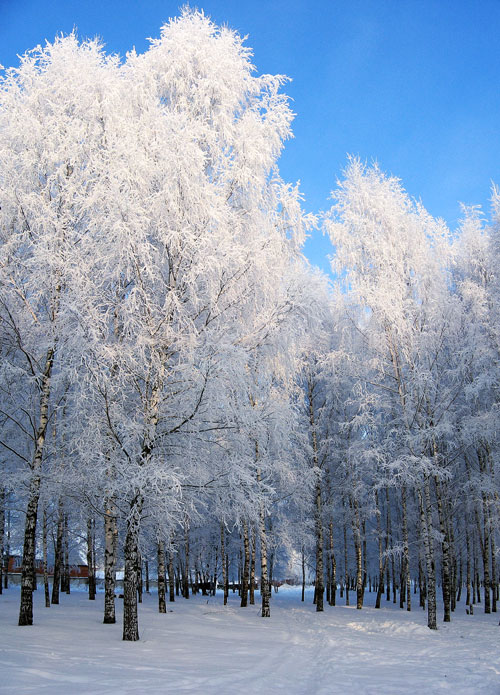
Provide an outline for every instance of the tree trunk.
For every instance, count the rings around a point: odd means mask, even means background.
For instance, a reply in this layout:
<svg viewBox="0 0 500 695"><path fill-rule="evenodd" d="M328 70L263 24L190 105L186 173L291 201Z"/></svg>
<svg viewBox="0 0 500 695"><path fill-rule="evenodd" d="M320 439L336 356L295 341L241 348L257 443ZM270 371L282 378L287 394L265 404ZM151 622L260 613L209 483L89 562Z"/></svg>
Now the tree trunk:
<svg viewBox="0 0 500 695"><path fill-rule="evenodd" d="M0 487L0 594L4 593L3 592L3 575L4 567L5 545L5 503L6 497L5 488Z"/></svg>
<svg viewBox="0 0 500 695"><path fill-rule="evenodd" d="M402 560L401 597L402 595L403 599L406 591L406 595L407 611L411 611L411 576L409 556L409 540L408 533L407 510L407 493L406 486L403 485L401 492L402 514L403 555Z"/></svg>
<svg viewBox="0 0 500 695"><path fill-rule="evenodd" d="M47 512L45 504L43 510L42 533L42 541L43 563L43 577L44 587L45 603L45 607L50 607L50 601L49 582L48 578L47 555Z"/></svg>
<svg viewBox="0 0 500 695"><path fill-rule="evenodd" d="M227 564L226 559L227 557L225 547L225 538L224 525L221 521L220 530L221 556L222 558L222 569L223 591L223 605L227 605L228 595L228 587Z"/></svg>
<svg viewBox="0 0 500 695"><path fill-rule="evenodd" d="M442 538L442 588L444 615L444 622L450 622L451 618L451 590L450 567L449 542L448 530L446 520L444 514L444 509L441 485L439 479L434 478L439 522L440 526L440 531Z"/></svg>
<svg viewBox="0 0 500 695"><path fill-rule="evenodd" d="M347 527L345 519L344 521L343 533L344 543L344 575L345 597L345 605L350 605L349 592L349 584L348 561L348 557L347 534Z"/></svg>
<svg viewBox="0 0 500 695"><path fill-rule="evenodd" d="M174 569L173 554L172 550L169 550L168 557L168 566L169 588L169 602L175 602L175 576Z"/></svg>
<svg viewBox="0 0 500 695"><path fill-rule="evenodd" d="M315 520L316 542L316 564L315 587L316 612L322 612L324 609L324 577L323 554L323 534L322 511L321 481L318 473L316 482L315 499Z"/></svg>
<svg viewBox="0 0 500 695"><path fill-rule="evenodd" d="M166 602L165 579L165 545L163 540L159 540L157 548L157 565L158 569L157 573L158 581L158 607L159 613L166 613Z"/></svg>
<svg viewBox="0 0 500 695"><path fill-rule="evenodd" d="M116 620L115 611L116 560L117 548L117 537L118 533L117 526L115 505L112 499L107 499L106 510L104 521L105 540L104 559L105 589L103 624L115 624Z"/></svg>
<svg viewBox="0 0 500 695"><path fill-rule="evenodd" d="M432 513L429 478L426 475L424 482L425 508L421 490L417 491L419 501L421 520L421 528L423 531L423 537L427 572L426 587L428 618L428 628L437 630L436 603L436 599L435 568L433 542L432 525Z"/></svg>
<svg viewBox="0 0 500 695"><path fill-rule="evenodd" d="M466 606L471 606L471 547L469 533L469 520L466 514L465 523L466 545Z"/></svg>
<svg viewBox="0 0 500 695"><path fill-rule="evenodd" d="M356 563L356 585L357 609L362 609L363 603L363 586L362 563L362 552L359 508L355 499L351 496L350 501L350 506L353 511L352 524Z"/></svg>
<svg viewBox="0 0 500 695"><path fill-rule="evenodd" d="M7 539L5 545L5 554L4 577L4 589L8 589L8 573L10 553L10 548L11 526L11 514L10 509L7 512Z"/></svg>
<svg viewBox="0 0 500 695"><path fill-rule="evenodd" d="M386 571L387 559L387 552L384 559L382 540L381 518L381 514L379 502L378 491L375 490L376 517L377 529L378 549L379 575L375 608L380 610L381 604L381 599L384 592L384 576ZM386 544L386 551L387 549L387 535L385 536Z"/></svg>
<svg viewBox="0 0 500 695"><path fill-rule="evenodd" d="M261 503L259 510L259 537L260 545L261 567L261 583L262 617L270 617L270 593L268 577L267 560L267 540L265 522L265 514L263 505ZM261 479L261 473L259 468L257 471L257 480L260 485Z"/></svg>
<svg viewBox="0 0 500 695"><path fill-rule="evenodd" d="M189 568L190 560L189 527L186 521L185 528L185 562L183 575L182 586L182 594L185 599L189 599Z"/></svg>
<svg viewBox="0 0 500 695"><path fill-rule="evenodd" d="M33 599L32 594L33 586L32 582L35 560L36 527L41 480L40 475L44 450L48 420L48 412L50 393L51 377L54 359L55 347L51 347L47 352L41 385L39 426L37 431L35 451L31 467L32 473L30 484L28 502L26 511L22 568L21 591L19 621L18 626L33 625Z"/></svg>
<svg viewBox="0 0 500 695"><path fill-rule="evenodd" d="M302 573L302 582L301 601L304 602L305 598L305 585L306 581L305 564L305 552L304 545L302 545L301 559Z"/></svg>
<svg viewBox="0 0 500 695"><path fill-rule="evenodd" d="M249 597L249 601L250 605L255 605L255 572L256 550L256 534L255 525L252 528L252 542L251 546L250 569L250 578Z"/></svg>
<svg viewBox="0 0 500 695"><path fill-rule="evenodd" d="M330 521L329 528L330 559L330 590L329 603L332 607L336 605L336 590L337 586L336 569L336 560L334 550L334 542L333 525L333 521Z"/></svg>
<svg viewBox="0 0 500 695"><path fill-rule="evenodd" d="M497 612L497 603L498 585L496 567L496 552L495 535L493 529L490 536L491 544L491 575L492 597L492 601L491 612Z"/></svg>
<svg viewBox="0 0 500 695"><path fill-rule="evenodd" d="M33 621L33 600L32 596L33 588L33 577L35 562L35 548L37 516L40 486L40 477L36 475L31 478L29 498L26 513L22 568L21 587L21 597L19 619L18 626L32 625Z"/></svg>
<svg viewBox="0 0 500 695"><path fill-rule="evenodd" d="M92 518L88 518L87 523L87 554L88 576L88 596L89 600L95 600L96 593L95 572L94 545L94 521Z"/></svg>
<svg viewBox="0 0 500 695"><path fill-rule="evenodd" d="M248 603L248 591L249 577L250 555L249 543L248 524L244 519L242 522L244 549L244 559L242 576L241 581L241 598L240 607L247 607Z"/></svg>
<svg viewBox="0 0 500 695"><path fill-rule="evenodd" d="M138 550L137 557L137 563L136 567L137 577L137 584L138 602L142 604L143 596L143 587L142 564L142 555Z"/></svg>
<svg viewBox="0 0 500 695"><path fill-rule="evenodd" d="M142 499L138 492L130 506L130 516L127 522L127 529L125 543L124 554L125 566L123 588L124 588L123 621L123 640L128 641L135 641L139 640L137 585L137 570L139 554L138 547L140 520L142 508Z"/></svg>
<svg viewBox="0 0 500 695"><path fill-rule="evenodd" d="M67 594L70 594L70 578L69 555L69 545L68 522L68 514L65 514L64 519L64 532L63 537L64 551L63 570L61 578L61 591L63 591Z"/></svg>
<svg viewBox="0 0 500 695"><path fill-rule="evenodd" d="M61 578L61 572L63 548L64 513L64 508L63 499L61 495L58 502L58 515L55 546L54 553L54 566L52 592L52 605L59 605L59 598Z"/></svg>

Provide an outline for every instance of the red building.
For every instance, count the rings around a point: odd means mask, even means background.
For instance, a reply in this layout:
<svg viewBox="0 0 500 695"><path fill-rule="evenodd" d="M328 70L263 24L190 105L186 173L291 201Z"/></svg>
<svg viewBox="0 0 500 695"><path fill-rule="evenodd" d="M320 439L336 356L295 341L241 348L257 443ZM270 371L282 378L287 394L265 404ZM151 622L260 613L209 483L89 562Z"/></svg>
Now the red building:
<svg viewBox="0 0 500 695"><path fill-rule="evenodd" d="M17 574L21 574L22 570L22 556L10 556L8 563L8 573ZM74 565L70 565L70 577L79 578L88 578L88 565ZM43 575L43 561L40 559L35 559L35 570L37 575ZM47 567L48 575L52 576L54 567L50 565Z"/></svg>

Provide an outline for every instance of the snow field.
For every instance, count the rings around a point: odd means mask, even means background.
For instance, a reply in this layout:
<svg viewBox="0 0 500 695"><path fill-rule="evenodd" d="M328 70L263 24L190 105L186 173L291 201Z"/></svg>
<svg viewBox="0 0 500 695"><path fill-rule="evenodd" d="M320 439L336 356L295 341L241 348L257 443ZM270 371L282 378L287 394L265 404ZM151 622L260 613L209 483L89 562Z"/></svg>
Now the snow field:
<svg viewBox="0 0 500 695"><path fill-rule="evenodd" d="M19 695L44 692L58 695L82 692L102 695L202 693L206 695L271 694L303 695L437 693L496 695L500 694L500 630L497 614L485 616L478 607L476 616L466 616L463 604L457 609L450 624L440 624L437 633L426 628L426 615L420 608L409 613L384 602L379 612L371 606L375 595L367 594L367 606L361 611L341 605L316 614L309 591L304 605L300 601L300 590L286 587L272 597L271 619L261 619L258 605L240 609L237 595L230 595L228 607L222 606L222 596L181 598L168 605L168 614L157 613L157 595L145 595L140 610L140 642L122 642L122 602L117 598L117 625L102 625L103 593L92 603L83 591L61 596L61 605L45 609L42 589L35 593L35 624L31 627L17 627L19 589L11 588L0 597L0 692Z"/></svg>

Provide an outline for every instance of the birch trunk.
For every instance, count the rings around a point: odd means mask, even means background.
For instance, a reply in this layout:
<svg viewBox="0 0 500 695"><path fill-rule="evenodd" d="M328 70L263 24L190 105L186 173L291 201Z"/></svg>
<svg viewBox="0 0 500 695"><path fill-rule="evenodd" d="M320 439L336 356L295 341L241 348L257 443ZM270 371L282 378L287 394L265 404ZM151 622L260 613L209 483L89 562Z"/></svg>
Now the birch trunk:
<svg viewBox="0 0 500 695"><path fill-rule="evenodd" d="M324 609L324 603L323 599L324 591L323 543L322 503L321 486L321 481L319 469L318 450L318 446L315 419L313 396L314 386L312 380L308 377L308 393L309 421L311 433L313 460L313 465L316 470L315 503L315 522L316 544L316 563L315 586L315 597L316 611L321 613Z"/></svg>
<svg viewBox="0 0 500 695"><path fill-rule="evenodd" d="M442 588L444 615L444 622L450 622L451 618L451 590L450 567L449 542L448 531L444 511L443 499L441 485L439 480L435 477L435 487L438 513L438 517L442 539Z"/></svg>
<svg viewBox="0 0 500 695"><path fill-rule="evenodd" d="M381 518L381 514L378 493L376 489L374 494L375 498L378 546L379 574L377 592L375 607L376 609L380 609L381 605L381 599L384 592L384 577L386 569L387 559L387 553L384 558L383 552L382 539ZM386 537L386 551L387 549L387 535Z"/></svg>
<svg viewBox="0 0 500 695"><path fill-rule="evenodd" d="M105 541L104 558L105 588L104 611L103 624L115 624L116 620L115 611L116 560L117 542L118 530L117 532L116 512L114 503L112 499L107 499L106 510L104 521Z"/></svg>
<svg viewBox="0 0 500 695"><path fill-rule="evenodd" d="M240 607L247 607L248 603L248 592L249 576L250 556L249 541L248 526L247 522L243 520L242 522L243 532L244 552L244 556L241 586L241 598Z"/></svg>
<svg viewBox="0 0 500 695"><path fill-rule="evenodd" d="M48 576L47 557L47 511L45 505L43 509L42 534L42 541L43 563L43 579L44 585L45 607L50 607L50 597Z"/></svg>
<svg viewBox="0 0 500 695"><path fill-rule="evenodd" d="M270 617L270 590L268 578L267 557L267 539L265 521L265 514L263 505L261 502L259 510L259 537L260 545L261 567L261 585L262 617ZM261 479L261 473L260 469L257 469L257 481L260 485Z"/></svg>
<svg viewBox="0 0 500 695"><path fill-rule="evenodd" d="M353 536L355 549L356 565L356 596L357 600L356 609L362 609L363 603L363 588L362 561L362 549L361 540L360 521L359 508L356 500L351 497L350 501L350 505L353 511Z"/></svg>
<svg viewBox="0 0 500 695"><path fill-rule="evenodd" d="M165 545L163 540L159 540L157 548L157 566L158 588L158 607L159 613L166 613L166 602L165 579Z"/></svg>
<svg viewBox="0 0 500 695"><path fill-rule="evenodd" d="M5 545L5 502L6 498L5 489L2 487L0 487L0 596L3 592L3 571L4 567Z"/></svg>
<svg viewBox="0 0 500 695"><path fill-rule="evenodd" d="M401 492L402 516L403 553L402 560L402 578L401 595L403 598L406 591L407 611L411 611L411 577L409 555L409 541L408 532L407 509L407 493L406 486L403 485Z"/></svg>
<svg viewBox="0 0 500 695"><path fill-rule="evenodd" d="M173 554L171 550L169 550L168 557L168 566L169 588L169 602L175 602L175 576L174 569Z"/></svg>
<svg viewBox="0 0 500 695"><path fill-rule="evenodd" d="M137 557L137 563L136 567L137 577L137 582L138 602L142 604L143 596L143 586L142 563L142 556L140 552L138 552Z"/></svg>
<svg viewBox="0 0 500 695"><path fill-rule="evenodd" d="M305 584L306 580L305 565L305 550L303 545L302 547L301 555L302 577L302 582L301 601L304 602L305 598Z"/></svg>
<svg viewBox="0 0 500 695"><path fill-rule="evenodd" d="M10 518L10 509L7 512L7 538L6 542L4 541L5 554L4 577L4 584L3 588L7 590L9 585L8 582L8 572L10 553L10 531L11 527ZM3 557L2 560L3 563Z"/></svg>
<svg viewBox="0 0 500 695"><path fill-rule="evenodd" d="M497 612L497 603L498 585L496 567L496 552L495 535L493 530L490 537L491 543L491 575L492 597L492 601L491 612Z"/></svg>
<svg viewBox="0 0 500 695"><path fill-rule="evenodd" d="M54 567L52 591L52 604L57 605L59 604L59 598L61 579L61 571L63 551L64 512L64 505L62 495L58 502L58 517L56 535L56 539L54 557Z"/></svg>
<svg viewBox="0 0 500 695"><path fill-rule="evenodd" d="M349 584L348 561L347 531L346 522L344 521L343 535L344 541L344 575L345 597L345 605L350 605L349 590Z"/></svg>
<svg viewBox="0 0 500 695"><path fill-rule="evenodd" d="M336 568L336 560L334 550L334 545L333 522L330 520L329 529L330 560L330 598L329 602L331 606L336 606L336 591L337 587Z"/></svg>
<svg viewBox="0 0 500 695"><path fill-rule="evenodd" d="M87 521L87 554L88 576L88 596L89 600L95 600L96 593L95 574L94 542L94 520L90 517Z"/></svg>
<svg viewBox="0 0 500 695"><path fill-rule="evenodd" d="M419 502L421 521L421 528L423 531L423 537L426 567L427 571L426 584L426 591L428 618L428 625L429 629L437 630L435 568L432 531L432 512L429 480L426 475L424 482L425 507L421 489L417 490Z"/></svg>
<svg viewBox="0 0 500 695"><path fill-rule="evenodd" d="M316 564L315 587L316 611L321 613L324 609L324 577L323 554L323 538L322 507L321 483L318 473L316 484L315 499L315 507L316 543Z"/></svg>
<svg viewBox="0 0 500 695"><path fill-rule="evenodd" d="M26 513L23 552L20 607L18 626L33 625L33 600L32 593L33 587L32 582L35 560L35 548L37 516L41 482L40 474L48 424L48 413L52 370L54 361L55 347L50 347L47 353L41 385L39 426L37 430L35 451L31 467L32 473L30 484L28 501Z"/></svg>
<svg viewBox="0 0 500 695"><path fill-rule="evenodd" d="M222 563L222 568L223 590L223 605L227 605L228 595L228 587L227 566L226 562L225 539L224 526L221 521L220 532L221 551Z"/></svg>
<svg viewBox="0 0 500 695"><path fill-rule="evenodd" d="M139 641L138 612L137 581L137 568L139 555L138 544L139 538L140 520L142 508L142 498L138 492L130 505L130 516L127 522L127 528L124 553L125 566L123 588L124 588L123 621L123 641Z"/></svg>
<svg viewBox="0 0 500 695"><path fill-rule="evenodd" d="M64 549L63 570L61 578L61 591L63 591L67 594L70 594L70 579L69 556L69 545L68 522L68 514L64 514L64 522L63 543Z"/></svg>
<svg viewBox="0 0 500 695"><path fill-rule="evenodd" d="M189 527L186 521L185 530L185 561L183 574L182 585L182 594L185 599L189 599L189 571L190 555L189 532Z"/></svg>
<svg viewBox="0 0 500 695"><path fill-rule="evenodd" d="M256 531L254 525L252 528L252 542L251 546L250 569L250 576L249 597L249 601L250 605L255 605L255 571L256 549Z"/></svg>

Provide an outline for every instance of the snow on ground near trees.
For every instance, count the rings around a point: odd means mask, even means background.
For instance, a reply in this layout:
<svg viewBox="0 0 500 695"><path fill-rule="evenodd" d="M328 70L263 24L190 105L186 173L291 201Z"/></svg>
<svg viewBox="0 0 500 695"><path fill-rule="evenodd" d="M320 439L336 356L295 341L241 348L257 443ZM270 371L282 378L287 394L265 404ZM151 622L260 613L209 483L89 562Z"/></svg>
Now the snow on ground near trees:
<svg viewBox="0 0 500 695"><path fill-rule="evenodd" d="M427 629L425 612L418 608L409 614L387 602L380 611L368 605L361 611L342 605L315 614L309 590L306 604L301 604L299 590L283 587L278 594L273 594L271 619L261 619L258 605L240 609L236 595L231 595L227 608L222 605L222 596L182 598L168 605L168 614L157 614L157 595L145 596L140 611L141 642L121 642L122 601L117 598L118 624L102 625L103 593L92 603L83 591L61 596L61 605L46 609L43 604L43 587L35 593L35 624L31 627L17 627L19 589L11 588L0 597L0 692L23 695L33 693L69 694L81 691L103 695L127 694L196 693L224 695L279 693L317 695L344 693L388 694L397 693L500 694L500 628L497 614L485 616L477 606L475 616L466 616L462 602L449 625L440 624L437 633ZM367 604L373 603L374 595L367 594Z"/></svg>

